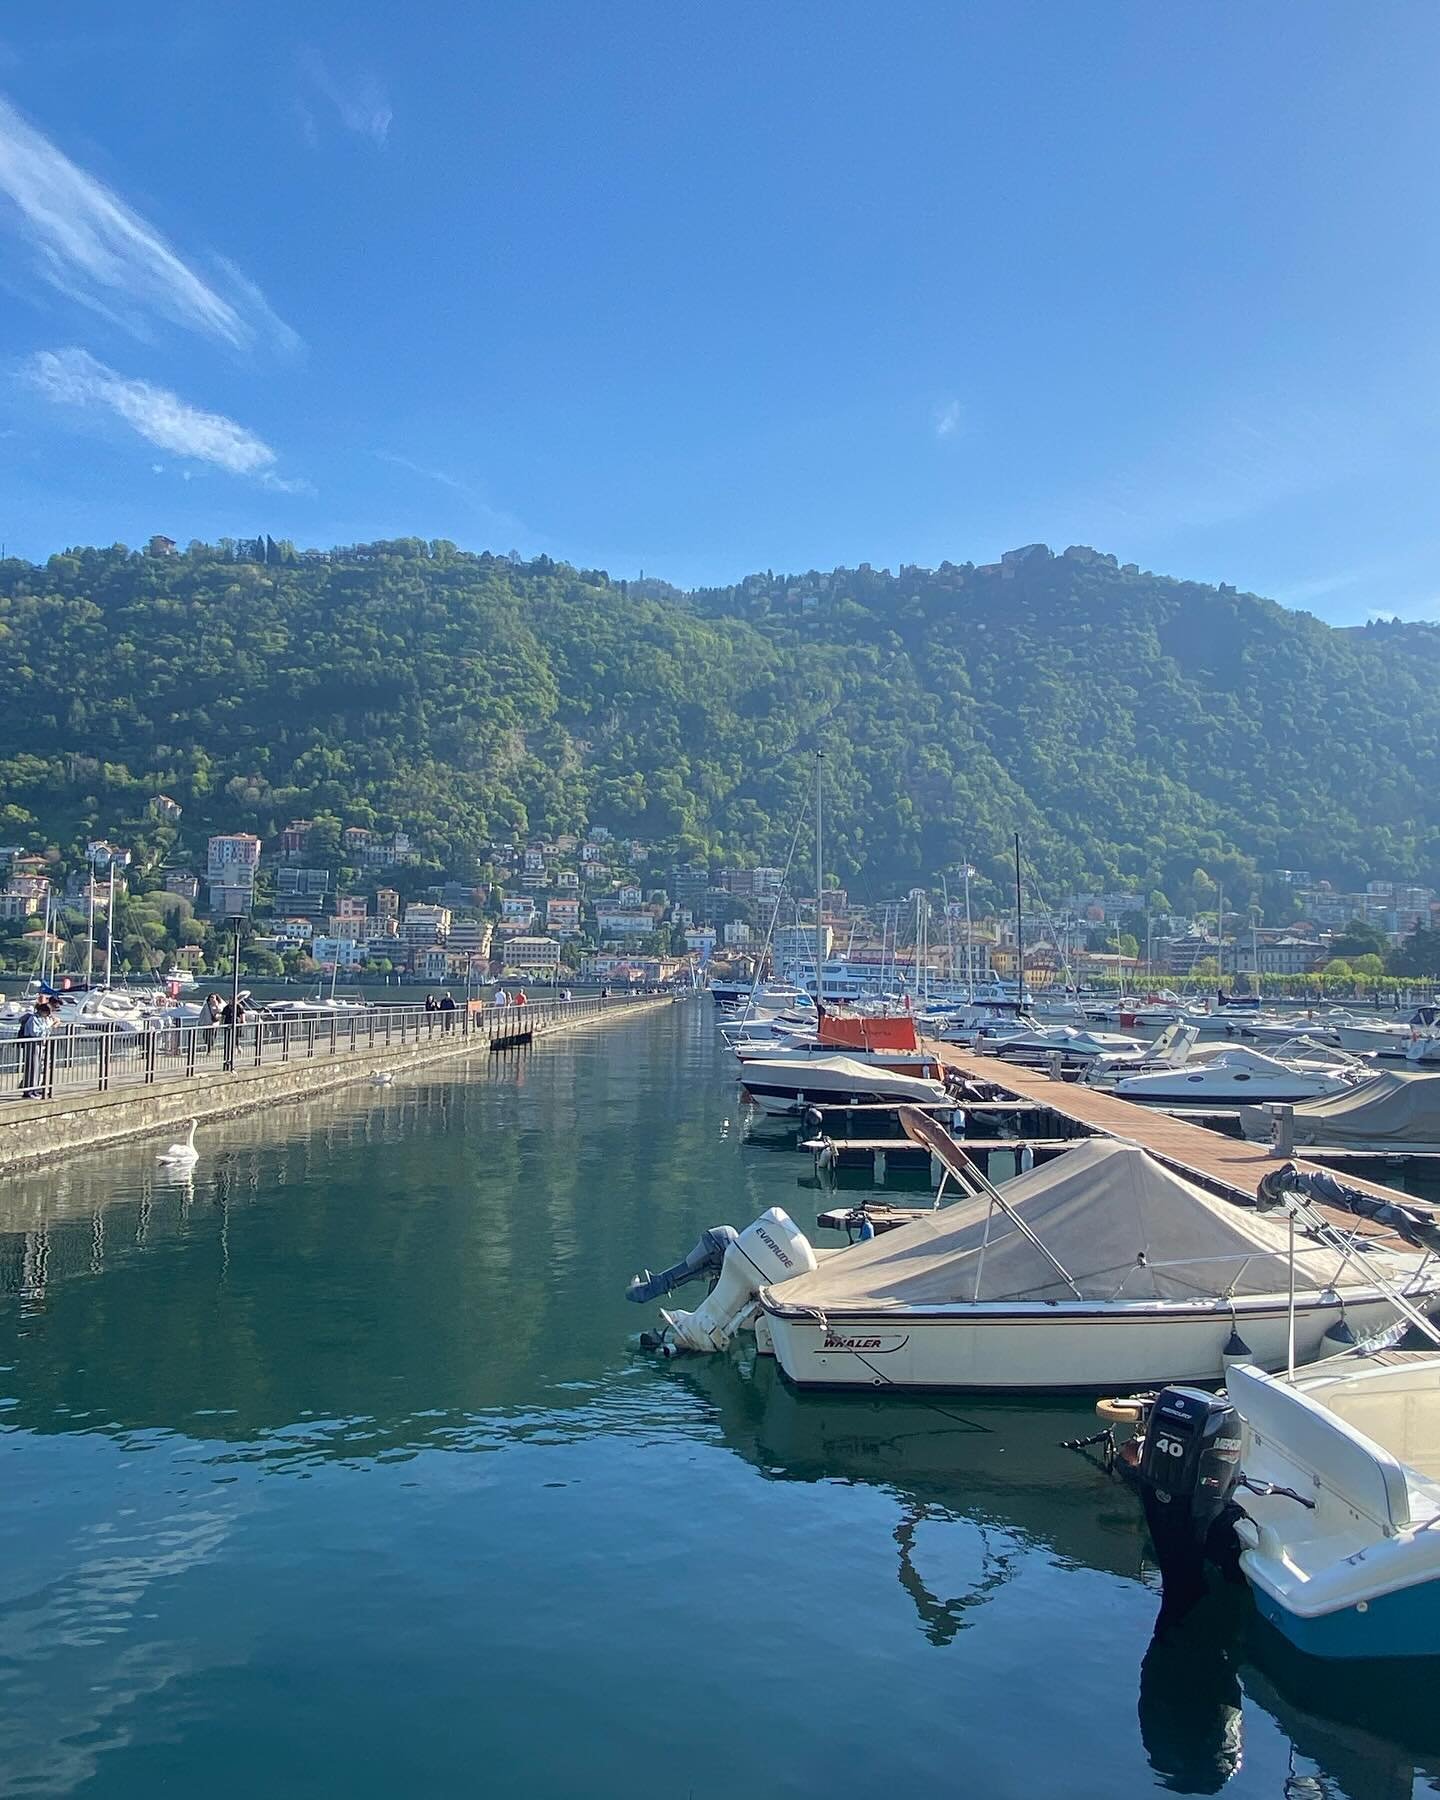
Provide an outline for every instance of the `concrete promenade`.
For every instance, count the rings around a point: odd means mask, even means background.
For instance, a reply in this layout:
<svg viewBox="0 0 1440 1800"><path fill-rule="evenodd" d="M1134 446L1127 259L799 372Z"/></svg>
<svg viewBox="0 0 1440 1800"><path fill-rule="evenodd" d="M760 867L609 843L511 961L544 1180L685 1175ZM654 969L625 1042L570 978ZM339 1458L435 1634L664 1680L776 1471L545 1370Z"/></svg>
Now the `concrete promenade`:
<svg viewBox="0 0 1440 1800"><path fill-rule="evenodd" d="M68 1153L161 1133L183 1136L186 1122L224 1117L466 1055L505 1054L574 1026L610 1024L675 1003L670 996L590 996L568 1002L543 1000L518 1009L476 1005L444 1015L416 1007L379 1007L307 1020L251 1021L231 1044L227 1030L189 1026L122 1037L55 1037L46 1044L43 1099L23 1100L18 1092L26 1077L15 1059L3 1077L9 1094L0 1109L0 1173L47 1162Z"/></svg>

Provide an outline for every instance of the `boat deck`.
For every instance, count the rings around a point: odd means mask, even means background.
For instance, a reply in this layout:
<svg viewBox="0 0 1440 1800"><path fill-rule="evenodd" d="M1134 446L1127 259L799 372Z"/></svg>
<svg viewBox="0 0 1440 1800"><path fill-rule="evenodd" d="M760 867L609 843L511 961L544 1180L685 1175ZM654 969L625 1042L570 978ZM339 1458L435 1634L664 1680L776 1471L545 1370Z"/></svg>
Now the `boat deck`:
<svg viewBox="0 0 1440 1800"><path fill-rule="evenodd" d="M1012 1098L1047 1108L1076 1127L1138 1143L1178 1172L1212 1190L1253 1203L1261 1177L1278 1165L1268 1146L1219 1134L1170 1114L1143 1107L1102 1090L1056 1080L1046 1073L955 1045L931 1041L931 1046L949 1074L992 1085ZM1414 1207L1425 1204L1396 1189L1345 1172L1346 1184L1380 1198ZM1389 1236L1383 1228L1337 1212L1333 1222L1375 1236ZM1326 1166L1298 1152L1289 1161L1318 1172Z"/></svg>

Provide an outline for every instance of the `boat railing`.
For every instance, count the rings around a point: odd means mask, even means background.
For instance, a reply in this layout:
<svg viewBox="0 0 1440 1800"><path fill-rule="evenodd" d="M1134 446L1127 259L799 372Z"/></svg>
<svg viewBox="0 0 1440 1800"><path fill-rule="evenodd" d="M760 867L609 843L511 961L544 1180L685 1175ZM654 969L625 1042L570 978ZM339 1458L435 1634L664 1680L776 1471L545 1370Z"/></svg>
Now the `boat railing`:
<svg viewBox="0 0 1440 1800"><path fill-rule="evenodd" d="M520 1045L554 1027L622 1009L645 996L622 993L561 1000L546 997L501 1007L478 1000L443 1011L410 1004L373 1005L272 1016L260 1010L247 1015L240 1025L152 1017L137 1024L73 1023L54 1026L40 1038L0 1040L0 1096L54 1099L121 1088L285 1066L332 1058L391 1058L412 1049L444 1046L503 1049Z"/></svg>

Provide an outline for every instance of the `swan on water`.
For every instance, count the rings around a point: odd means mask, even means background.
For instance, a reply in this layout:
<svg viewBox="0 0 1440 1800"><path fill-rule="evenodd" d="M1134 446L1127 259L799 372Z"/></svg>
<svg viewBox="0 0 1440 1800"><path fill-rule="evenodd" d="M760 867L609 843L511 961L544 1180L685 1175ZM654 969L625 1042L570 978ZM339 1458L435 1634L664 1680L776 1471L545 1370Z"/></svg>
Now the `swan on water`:
<svg viewBox="0 0 1440 1800"><path fill-rule="evenodd" d="M198 1152L195 1145L196 1120L192 1118L188 1123L188 1131L186 1139L168 1146L157 1158L159 1163L167 1165L189 1165L198 1160Z"/></svg>

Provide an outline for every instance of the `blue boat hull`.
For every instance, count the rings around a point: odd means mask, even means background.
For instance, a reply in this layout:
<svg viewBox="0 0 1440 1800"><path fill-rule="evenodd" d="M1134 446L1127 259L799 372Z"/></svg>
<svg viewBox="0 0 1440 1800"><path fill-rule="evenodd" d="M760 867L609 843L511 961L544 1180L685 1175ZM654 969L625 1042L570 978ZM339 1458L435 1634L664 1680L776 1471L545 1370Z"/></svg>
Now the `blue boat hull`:
<svg viewBox="0 0 1440 1800"><path fill-rule="evenodd" d="M1302 1617L1288 1611L1257 1585L1250 1584L1259 1613L1303 1653L1326 1659L1382 1659L1440 1657L1440 1581L1432 1581L1377 1597L1361 1608L1353 1606L1315 1617Z"/></svg>

